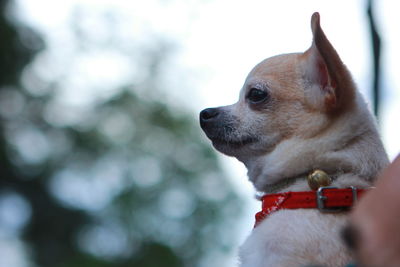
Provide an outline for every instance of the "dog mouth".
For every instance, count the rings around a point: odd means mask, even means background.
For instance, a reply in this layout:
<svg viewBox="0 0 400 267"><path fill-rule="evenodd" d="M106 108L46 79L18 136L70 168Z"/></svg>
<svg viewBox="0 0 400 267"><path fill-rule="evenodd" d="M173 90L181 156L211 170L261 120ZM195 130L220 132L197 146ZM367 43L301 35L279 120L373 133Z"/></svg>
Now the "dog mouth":
<svg viewBox="0 0 400 267"><path fill-rule="evenodd" d="M254 136L250 135L240 135L235 131L235 127L232 125L225 125L217 127L203 127L203 124L202 127L207 136L212 142L215 148L219 150L222 148L238 149L251 144L259 141L259 139Z"/></svg>
<svg viewBox="0 0 400 267"><path fill-rule="evenodd" d="M259 140L253 137L247 137L237 140L231 140L220 138L211 138L212 143L214 144L221 145L225 145L229 146L238 147L244 146L249 144L254 143L258 141Z"/></svg>

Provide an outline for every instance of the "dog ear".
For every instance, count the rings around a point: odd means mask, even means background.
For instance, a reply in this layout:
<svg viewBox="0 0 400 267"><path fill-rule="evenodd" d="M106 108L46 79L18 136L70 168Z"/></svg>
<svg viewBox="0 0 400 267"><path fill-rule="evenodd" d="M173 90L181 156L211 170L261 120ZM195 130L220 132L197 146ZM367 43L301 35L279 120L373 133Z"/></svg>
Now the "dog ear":
<svg viewBox="0 0 400 267"><path fill-rule="evenodd" d="M310 48L303 54L306 59L306 79L311 83L313 88L318 88L319 92L310 92L313 96L313 102L319 101L319 106L323 105L324 110L328 113L337 114L346 110L352 106L355 96L355 87L350 74L337 53L325 35L320 25L320 18L319 13L315 12L311 18L311 27L313 35L313 42Z"/></svg>

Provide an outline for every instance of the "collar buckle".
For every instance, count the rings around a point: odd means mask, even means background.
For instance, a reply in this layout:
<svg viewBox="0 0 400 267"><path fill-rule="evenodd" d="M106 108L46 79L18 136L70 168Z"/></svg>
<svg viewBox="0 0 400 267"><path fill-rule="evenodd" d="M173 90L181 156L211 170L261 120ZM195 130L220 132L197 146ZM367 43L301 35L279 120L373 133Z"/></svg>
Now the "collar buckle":
<svg viewBox="0 0 400 267"><path fill-rule="evenodd" d="M337 189L337 187L331 186L326 186L324 187L319 187L316 193L317 207L320 212L328 213L332 213L341 212L348 209L349 208L344 206L332 207L330 208L326 207L325 202L329 198L325 195L324 194L325 190L333 189ZM352 195L353 205L357 202L357 190L355 187L351 186L350 187L352 191Z"/></svg>

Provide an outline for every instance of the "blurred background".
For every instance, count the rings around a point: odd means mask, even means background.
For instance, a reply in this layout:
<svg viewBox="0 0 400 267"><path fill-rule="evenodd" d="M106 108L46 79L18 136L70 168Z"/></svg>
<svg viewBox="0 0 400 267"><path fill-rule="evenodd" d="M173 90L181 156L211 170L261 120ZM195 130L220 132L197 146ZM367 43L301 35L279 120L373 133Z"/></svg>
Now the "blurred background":
<svg viewBox="0 0 400 267"><path fill-rule="evenodd" d="M383 139L391 160L399 151L400 80L397 75L400 43L398 36L399 10L397 1L383 0L372 3L363 0L345 1L306 1L144 0L2 0L0 4L0 267L117 267L121 266L178 267L235 266L237 247L252 229L254 213L259 207L243 166L235 160L216 154L198 125L198 112L205 107L231 104L237 100L239 91L249 70L262 59L280 53L304 51L311 45L310 16L315 11L320 11L322 27L353 74L355 81L377 115Z"/></svg>

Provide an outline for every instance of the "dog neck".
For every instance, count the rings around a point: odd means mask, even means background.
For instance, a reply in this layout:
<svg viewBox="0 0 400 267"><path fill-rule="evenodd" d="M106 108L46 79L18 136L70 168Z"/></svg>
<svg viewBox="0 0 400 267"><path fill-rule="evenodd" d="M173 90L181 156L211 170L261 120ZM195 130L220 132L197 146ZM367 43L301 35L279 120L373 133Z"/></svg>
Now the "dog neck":
<svg viewBox="0 0 400 267"><path fill-rule="evenodd" d="M306 180L306 176L304 175L299 176L289 178L285 178L280 181L279 181L276 183L269 185L265 189L263 193L276 193L286 191L291 187L297 183L297 184L302 182Z"/></svg>
<svg viewBox="0 0 400 267"><path fill-rule="evenodd" d="M309 170L311 171L296 176L284 178L273 184L269 184L262 192L260 192L259 196L262 196L266 194L286 192L289 191L307 191L311 189L308 183L307 178L314 170ZM332 183L335 183L338 177L345 175L344 171L339 170L339 171L328 173ZM352 175L349 172L348 175Z"/></svg>

